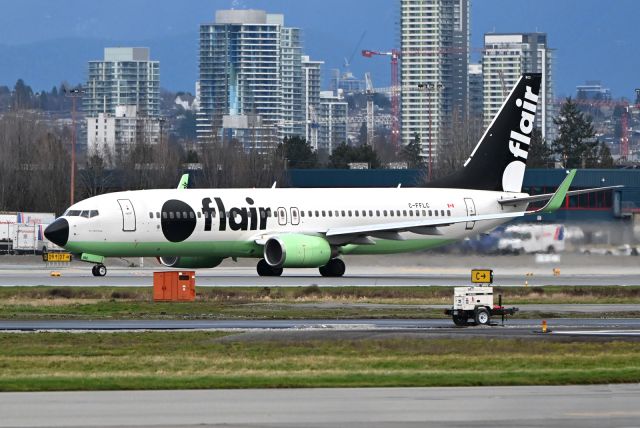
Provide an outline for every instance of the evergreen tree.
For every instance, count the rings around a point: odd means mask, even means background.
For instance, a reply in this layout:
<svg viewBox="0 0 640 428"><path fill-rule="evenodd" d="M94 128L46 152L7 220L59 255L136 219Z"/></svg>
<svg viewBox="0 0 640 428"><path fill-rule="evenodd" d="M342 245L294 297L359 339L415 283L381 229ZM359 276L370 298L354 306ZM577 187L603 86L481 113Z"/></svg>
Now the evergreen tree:
<svg viewBox="0 0 640 428"><path fill-rule="evenodd" d="M292 137L285 137L282 143L279 144L276 150L276 155L280 158L286 158L288 162L288 168L294 168L309 169L316 168L318 165L317 155L309 143L307 143L305 139L297 136Z"/></svg>
<svg viewBox="0 0 640 428"><path fill-rule="evenodd" d="M594 150L598 146L598 142L595 137L595 132L590 118L585 116L578 108L571 98L567 98L561 109L559 116L554 119L554 124L559 127L559 137L553 142L552 147L554 153L558 155L562 162L565 168L577 168L582 167L586 164L587 158Z"/></svg>
<svg viewBox="0 0 640 428"><path fill-rule="evenodd" d="M414 133L414 137L407 145L403 146L401 151L400 156L403 161L407 162L409 168L419 168L424 166L424 159L421 155L421 144L420 136L416 133Z"/></svg>
<svg viewBox="0 0 640 428"><path fill-rule="evenodd" d="M344 169L349 168L349 163L367 163L371 169L376 169L381 167L381 162L375 150L370 145L364 145L356 147L350 146L345 143L342 143L334 149L329 159L329 168Z"/></svg>
<svg viewBox="0 0 640 428"><path fill-rule="evenodd" d="M553 168L554 164L553 150L549 147L543 138L540 129L534 129L531 138L527 161L527 166L534 168Z"/></svg>

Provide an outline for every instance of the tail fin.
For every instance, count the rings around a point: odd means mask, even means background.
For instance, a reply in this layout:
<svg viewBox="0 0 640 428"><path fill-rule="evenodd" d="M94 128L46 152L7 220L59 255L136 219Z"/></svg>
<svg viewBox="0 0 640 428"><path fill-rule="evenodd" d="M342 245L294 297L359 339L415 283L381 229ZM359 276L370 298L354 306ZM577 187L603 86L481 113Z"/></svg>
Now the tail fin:
<svg viewBox="0 0 640 428"><path fill-rule="evenodd" d="M497 114L465 163L463 168L450 175L429 183L426 187L457 188L464 188L513 192L520 192L526 165L531 135L534 125L536 110L540 102L541 74L537 73L528 73L521 76Z"/></svg>

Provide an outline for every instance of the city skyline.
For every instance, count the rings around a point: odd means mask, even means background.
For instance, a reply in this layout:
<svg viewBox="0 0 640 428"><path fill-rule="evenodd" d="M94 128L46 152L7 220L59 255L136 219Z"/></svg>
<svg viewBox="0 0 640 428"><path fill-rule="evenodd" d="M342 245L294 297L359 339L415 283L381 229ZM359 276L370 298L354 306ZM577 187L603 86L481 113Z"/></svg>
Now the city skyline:
<svg viewBox="0 0 640 428"><path fill-rule="evenodd" d="M41 0L30 0L16 4L6 4L0 23L0 84L11 85L20 77L36 89L48 89L64 80L74 84L86 80L84 64L98 55L104 46L149 46L163 66L161 85L171 90L193 91L193 85L197 77L197 34L199 25L211 20L216 10L231 8L256 8L286 15L290 26L302 29L305 52L313 58L324 61L323 87L327 86L330 70L341 66L343 59L355 52L351 65L352 71L360 76L366 71L372 71L375 86L388 86L390 65L381 58L369 60L360 57L360 49L389 49L399 46L398 14L394 2L379 0L368 2L366 6L356 2L316 1L294 2L281 0L207 1L189 4L178 12L173 2L140 0L127 5L128 15L120 17L117 0L108 4L89 4L75 0L67 0L64 7ZM523 1L485 0L471 2L471 60L479 59L477 52L485 32L547 32L556 51L556 92L559 97L575 94L575 87L589 80L598 80L611 89L614 97L624 96L633 99L635 88L639 86L633 72L639 60L627 52L633 38L634 11L640 10L640 4L630 1L616 1L616 8L605 8L601 1L592 0L555 3L550 0L528 3ZM145 25L134 25L141 16L145 16ZM500 16L495 16L495 10L500 10ZM30 25L24 23L28 17Z"/></svg>

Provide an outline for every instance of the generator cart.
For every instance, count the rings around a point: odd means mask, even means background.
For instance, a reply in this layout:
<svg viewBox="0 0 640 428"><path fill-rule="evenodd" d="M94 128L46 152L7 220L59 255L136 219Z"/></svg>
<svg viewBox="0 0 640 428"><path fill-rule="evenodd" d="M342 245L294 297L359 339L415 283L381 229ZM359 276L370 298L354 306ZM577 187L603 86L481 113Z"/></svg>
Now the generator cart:
<svg viewBox="0 0 640 428"><path fill-rule="evenodd" d="M493 290L493 286L471 286L467 287L454 287L454 299L453 308L445 310L445 314L452 316L453 322L458 326L464 326L469 325L470 321L478 325L489 325L492 316L497 316L514 315L518 310L518 308L505 308L502 304L500 296L498 305L494 305Z"/></svg>

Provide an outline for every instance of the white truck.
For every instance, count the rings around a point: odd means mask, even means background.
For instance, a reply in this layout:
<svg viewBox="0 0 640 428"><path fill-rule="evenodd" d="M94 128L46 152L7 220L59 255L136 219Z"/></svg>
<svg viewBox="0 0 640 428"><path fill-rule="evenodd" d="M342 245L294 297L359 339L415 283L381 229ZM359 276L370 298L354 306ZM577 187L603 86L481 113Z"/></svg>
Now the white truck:
<svg viewBox="0 0 640 428"><path fill-rule="evenodd" d="M55 220L55 214L49 213L12 212L0 214L0 253L15 253L19 254L34 253L61 250L61 248L50 242L44 236L44 229L47 225Z"/></svg>
<svg viewBox="0 0 640 428"><path fill-rule="evenodd" d="M506 308L500 304L494 306L493 290L493 286L470 286L468 287L455 287L453 307L445 310L445 314L452 316L453 321L456 326L466 326L470 324L470 320L477 325L489 325L492 316L514 315L518 308Z"/></svg>
<svg viewBox="0 0 640 428"><path fill-rule="evenodd" d="M565 250L565 235L564 226L559 224L523 224L521 225L512 225L506 228L504 235L498 242L498 251L504 254L539 253L558 253Z"/></svg>

